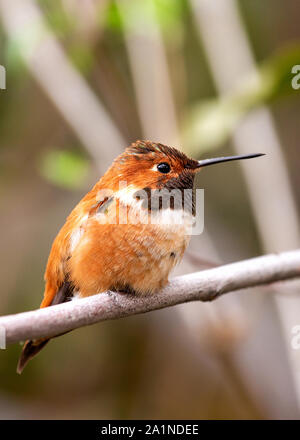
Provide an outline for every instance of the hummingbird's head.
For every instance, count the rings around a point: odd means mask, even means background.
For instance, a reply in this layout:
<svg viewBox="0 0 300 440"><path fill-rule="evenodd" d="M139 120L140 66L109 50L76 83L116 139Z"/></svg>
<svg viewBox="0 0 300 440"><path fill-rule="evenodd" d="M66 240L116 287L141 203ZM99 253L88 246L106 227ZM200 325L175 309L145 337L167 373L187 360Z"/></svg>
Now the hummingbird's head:
<svg viewBox="0 0 300 440"><path fill-rule="evenodd" d="M172 187L175 188L192 188L193 184L193 178L196 170L199 169L198 161L189 158L183 153L174 148L148 141L137 141L127 148L116 160L114 164L115 169L118 173L129 184L141 189L145 188L156 189L160 189Z"/></svg>
<svg viewBox="0 0 300 440"><path fill-rule="evenodd" d="M173 189L192 189L196 172L209 165L227 161L250 158L259 156L262 154L256 154L244 156L233 156L201 160L199 161L189 158L183 153L172 147L169 147L162 144L148 141L136 141L127 148L121 155L116 158L111 169L111 175L115 181L117 187L117 181L123 181L139 189L152 189L150 190Z"/></svg>

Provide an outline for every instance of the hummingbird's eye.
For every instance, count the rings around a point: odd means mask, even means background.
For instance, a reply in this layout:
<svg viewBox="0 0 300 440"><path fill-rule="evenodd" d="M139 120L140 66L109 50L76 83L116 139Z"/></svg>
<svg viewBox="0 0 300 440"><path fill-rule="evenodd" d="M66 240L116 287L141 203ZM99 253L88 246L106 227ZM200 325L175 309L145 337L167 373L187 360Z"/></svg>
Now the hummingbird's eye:
<svg viewBox="0 0 300 440"><path fill-rule="evenodd" d="M157 170L162 173L166 173L165 174L170 172L171 168L169 164L165 162L164 162L157 164Z"/></svg>

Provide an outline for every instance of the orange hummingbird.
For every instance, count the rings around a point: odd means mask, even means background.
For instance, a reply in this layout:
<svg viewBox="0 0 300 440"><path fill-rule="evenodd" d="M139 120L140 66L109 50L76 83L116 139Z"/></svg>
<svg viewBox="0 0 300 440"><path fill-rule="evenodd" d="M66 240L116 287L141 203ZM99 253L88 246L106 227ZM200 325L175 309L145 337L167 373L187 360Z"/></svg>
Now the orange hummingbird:
<svg viewBox="0 0 300 440"><path fill-rule="evenodd" d="M53 243L45 272L45 290L41 308L65 302L77 297L85 297L110 290L127 292L138 295L147 295L157 292L167 284L170 271L181 260L190 238L189 233L195 214L193 185L196 172L203 167L222 162L258 157L263 154L255 154L207 159L198 161L189 158L177 149L149 141L137 141L120 154L103 176L72 211ZM28 361L32 358L46 345L50 338L25 341L16 371L21 373ZM180 203L175 204L172 200L165 206L161 199L162 192L166 193L174 191L181 196L187 191L191 192L189 197L179 197Z"/></svg>

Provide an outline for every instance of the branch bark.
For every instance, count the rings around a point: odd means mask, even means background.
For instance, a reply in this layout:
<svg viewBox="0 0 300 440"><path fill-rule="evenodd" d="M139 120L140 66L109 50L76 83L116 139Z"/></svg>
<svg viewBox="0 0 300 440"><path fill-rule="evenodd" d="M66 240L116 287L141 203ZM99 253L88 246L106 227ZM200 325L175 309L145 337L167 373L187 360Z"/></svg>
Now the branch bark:
<svg viewBox="0 0 300 440"><path fill-rule="evenodd" d="M300 250L277 254L273 254L222 266L220 267L179 277L173 278L167 286L160 292L152 296L144 297L136 297L132 295L113 292L106 292L86 298L75 300L71 302L33 311L12 315L0 317L0 327L5 328L7 344L14 343L28 339L35 339L48 336L54 336L84 326L107 320L115 319L160 309L182 303L193 301L211 301L226 293L242 289L300 277Z"/></svg>

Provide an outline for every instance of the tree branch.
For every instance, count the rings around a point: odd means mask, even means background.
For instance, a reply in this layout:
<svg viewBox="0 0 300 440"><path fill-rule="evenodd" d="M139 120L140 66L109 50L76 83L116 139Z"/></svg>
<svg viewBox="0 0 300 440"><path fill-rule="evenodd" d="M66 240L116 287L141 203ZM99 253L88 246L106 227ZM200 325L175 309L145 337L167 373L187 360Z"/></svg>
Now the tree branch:
<svg viewBox="0 0 300 440"><path fill-rule="evenodd" d="M0 326L4 327L6 332L6 344L48 336L54 336L84 326L107 320L116 319L136 314L143 313L191 301L211 301L226 293L244 288L267 284L279 281L300 277L300 250L277 254L273 254L222 266L217 268L173 278L167 286L160 292L152 296L142 297L136 297L132 295L112 292L106 292L86 298L46 308L14 315L0 317Z"/></svg>

